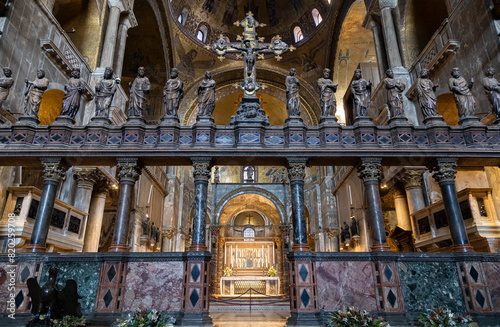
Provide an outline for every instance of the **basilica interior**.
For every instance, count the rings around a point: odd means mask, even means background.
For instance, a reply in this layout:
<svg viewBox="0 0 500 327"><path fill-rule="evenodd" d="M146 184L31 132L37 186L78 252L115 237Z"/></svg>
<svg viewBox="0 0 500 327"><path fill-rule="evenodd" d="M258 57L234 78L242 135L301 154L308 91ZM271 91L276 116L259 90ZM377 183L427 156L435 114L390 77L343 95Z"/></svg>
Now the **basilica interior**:
<svg viewBox="0 0 500 327"><path fill-rule="evenodd" d="M480 326L500 326L500 104L499 86L488 92L485 72L491 67L500 70L500 1L494 0L81 0L0 0L0 63L5 75L0 81L0 316L3 326L24 326L34 313L26 282L31 277L44 284L50 268L58 267L60 288L69 278L77 281L82 313L94 326L109 326L114 319L143 308L172 314L181 326L247 326L296 326L325 326L330 312L352 306L378 313L394 326L415 326L419 314L436 305L471 314ZM215 82L211 113L202 115L202 86L208 70ZM132 114L137 92L134 88L141 66L149 83L139 115ZM79 72L78 97L71 118L63 114L73 72ZM421 82L426 70L430 79L435 113L430 115L423 106ZM275 313L271 320L235 318L234 312L246 312L249 297L258 311ZM335 85L333 110L326 114L321 82L326 70L329 83ZM167 100L175 70L184 88L174 111ZM469 94L462 100L452 85L454 68L458 66ZM33 88L45 78L47 85L40 93L35 116L28 112ZM114 90L102 117L101 81L112 83ZM296 91L297 114L292 114L288 81L295 68ZM359 80L367 83L366 112L359 114ZM241 115L248 104L258 104L257 117ZM15 269L14 293L9 289L9 269ZM253 93L243 84L252 78L258 89ZM464 101L473 101L472 112L464 114ZM389 89L391 82L401 88L399 92ZM251 61L250 44L257 51ZM18 322L8 318L15 311Z"/></svg>

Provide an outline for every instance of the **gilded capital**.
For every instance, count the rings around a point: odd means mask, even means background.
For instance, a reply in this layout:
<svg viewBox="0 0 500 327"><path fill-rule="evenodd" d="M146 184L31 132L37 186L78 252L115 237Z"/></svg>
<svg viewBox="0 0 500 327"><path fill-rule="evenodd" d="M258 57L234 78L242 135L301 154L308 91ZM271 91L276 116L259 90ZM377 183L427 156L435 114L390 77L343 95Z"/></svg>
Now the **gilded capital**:
<svg viewBox="0 0 500 327"><path fill-rule="evenodd" d="M169 239L171 239L174 233L174 230L173 229L170 229L166 230L162 230L162 237Z"/></svg>
<svg viewBox="0 0 500 327"><path fill-rule="evenodd" d="M362 162L358 168L358 173L359 178L363 180L364 182L372 180L378 181L381 175L381 170L380 172L381 164L381 159L379 158L364 158L363 157Z"/></svg>
<svg viewBox="0 0 500 327"><path fill-rule="evenodd" d="M120 182L125 181L130 181L134 182L137 181L142 172L142 169L137 159L133 158L128 159L118 159L117 168L120 170L118 174L118 178Z"/></svg>
<svg viewBox="0 0 500 327"><path fill-rule="evenodd" d="M446 159L438 159L436 166L432 169L434 172L433 176L438 183L445 182L450 182L448 181L454 182L456 176L457 170L456 171L457 163L458 159L454 158Z"/></svg>
<svg viewBox="0 0 500 327"><path fill-rule="evenodd" d="M59 158L43 158L42 157L41 162L44 168L43 173L43 180L46 181L52 181L59 182L66 172L66 167L61 166L61 159Z"/></svg>
<svg viewBox="0 0 500 327"><path fill-rule="evenodd" d="M208 180L210 179L211 175L211 158L191 158L191 159L193 163L193 169L194 167L193 175L195 179Z"/></svg>
<svg viewBox="0 0 500 327"><path fill-rule="evenodd" d="M76 168L74 169L73 170L73 175L78 184L78 187L87 188L88 188L92 189L95 183L101 179L101 178L96 168Z"/></svg>
<svg viewBox="0 0 500 327"><path fill-rule="evenodd" d="M303 181L306 175L305 170L307 159L289 159L288 162L288 174L290 181Z"/></svg>
<svg viewBox="0 0 500 327"><path fill-rule="evenodd" d="M422 178L422 176L425 171L424 169L411 169L405 168L405 169L401 176L401 181L403 182L405 189L408 189L421 188Z"/></svg>

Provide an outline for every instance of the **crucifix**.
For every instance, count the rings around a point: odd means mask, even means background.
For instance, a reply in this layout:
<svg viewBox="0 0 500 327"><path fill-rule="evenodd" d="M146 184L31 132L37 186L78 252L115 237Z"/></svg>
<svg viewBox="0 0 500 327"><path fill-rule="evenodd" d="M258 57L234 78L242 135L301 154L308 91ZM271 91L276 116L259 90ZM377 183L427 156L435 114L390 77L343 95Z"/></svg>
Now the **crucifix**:
<svg viewBox="0 0 500 327"><path fill-rule="evenodd" d="M252 224L251 223L250 219L252 218L251 214L249 214L247 218L248 218L248 225Z"/></svg>
<svg viewBox="0 0 500 327"><path fill-rule="evenodd" d="M260 85L256 82L256 63L257 59L264 59L264 54L269 53L273 53L278 61L282 59L281 55L288 50L293 51L295 48L282 41L279 35L273 38L273 43L264 43L264 38L257 38L256 28L266 26L266 24L259 23L253 16L253 12L249 12L243 20L235 22L234 25L241 26L244 28L243 36L238 36L238 42L229 42L221 35L217 42L208 47L218 54L221 61L224 59L224 55L228 52L237 52L236 57L244 59L244 79L240 86L244 93L244 98L255 98L255 93L260 89Z"/></svg>

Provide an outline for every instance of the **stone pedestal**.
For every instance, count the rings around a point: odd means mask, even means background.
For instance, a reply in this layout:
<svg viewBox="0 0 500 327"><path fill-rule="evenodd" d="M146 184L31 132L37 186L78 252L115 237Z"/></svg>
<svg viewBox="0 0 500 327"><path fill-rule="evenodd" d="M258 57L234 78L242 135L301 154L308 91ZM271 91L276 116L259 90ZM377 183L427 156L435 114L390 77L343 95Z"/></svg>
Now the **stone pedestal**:
<svg viewBox="0 0 500 327"><path fill-rule="evenodd" d="M376 127L371 118L369 117L361 117L361 116L354 119L353 127L356 143L361 145L364 147L370 146L373 147L378 147L377 137L376 132Z"/></svg>
<svg viewBox="0 0 500 327"><path fill-rule="evenodd" d="M87 133L86 134L85 145L90 146L100 145L101 146L105 146L111 123L111 120L107 117L100 117L94 116L86 126Z"/></svg>
<svg viewBox="0 0 500 327"><path fill-rule="evenodd" d="M161 147L171 147L176 146L179 142L180 128L180 124L179 120L177 116L169 115L165 115L161 120L159 127L159 134L160 132L158 146Z"/></svg>
<svg viewBox="0 0 500 327"><path fill-rule="evenodd" d="M319 128L320 138L320 142L325 144L325 146L330 147L337 147L341 145L340 136L341 134L340 125L335 117L322 117L320 121Z"/></svg>
<svg viewBox="0 0 500 327"><path fill-rule="evenodd" d="M298 117L290 117L285 120L284 129L285 143L287 143L289 147L297 147L302 148L306 147L306 127L303 122L302 118Z"/></svg>
<svg viewBox="0 0 500 327"><path fill-rule="evenodd" d="M213 146L215 137L215 132L216 126L213 117L197 117L197 121L193 127L193 142L195 147L209 147Z"/></svg>
<svg viewBox="0 0 500 327"><path fill-rule="evenodd" d="M488 146L487 130L487 126L482 123L478 117L474 116L463 117L458 123L463 127L464 131L464 138L467 145L472 146Z"/></svg>
<svg viewBox="0 0 500 327"><path fill-rule="evenodd" d="M22 145L32 145L35 134L36 129L40 121L36 117L24 116L20 116L18 122L12 125L12 136L10 142L11 144Z"/></svg>
<svg viewBox="0 0 500 327"><path fill-rule="evenodd" d="M237 110L236 115L232 116L230 121L230 125L236 125L239 123L253 123L262 124L265 126L269 126L269 118L261 107L260 100L256 97L244 97L241 101Z"/></svg>
<svg viewBox="0 0 500 327"><path fill-rule="evenodd" d="M450 129L450 126L444 122L443 116L431 116L424 119L424 123L427 131L427 134L430 146L439 147L449 147L451 142L449 133Z"/></svg>
<svg viewBox="0 0 500 327"><path fill-rule="evenodd" d="M413 129L407 118L403 116L398 117L394 117L389 120L389 127L390 125L392 139L395 146L401 146L406 148L410 146L415 146L413 134Z"/></svg>
<svg viewBox="0 0 500 327"><path fill-rule="evenodd" d="M123 126L123 144L126 144L128 146L142 146L144 142L145 131L146 127L145 120L143 117L129 117L126 122Z"/></svg>

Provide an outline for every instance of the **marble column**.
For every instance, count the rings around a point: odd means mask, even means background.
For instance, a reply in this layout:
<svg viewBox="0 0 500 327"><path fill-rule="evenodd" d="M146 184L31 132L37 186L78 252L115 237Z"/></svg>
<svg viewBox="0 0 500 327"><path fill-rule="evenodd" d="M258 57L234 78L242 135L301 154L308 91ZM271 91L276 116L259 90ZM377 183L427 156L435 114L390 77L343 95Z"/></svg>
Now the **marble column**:
<svg viewBox="0 0 500 327"><path fill-rule="evenodd" d="M95 184L99 178L98 171L94 168L74 168L73 171L73 175L77 182L77 187L74 206L78 209L88 213L89 208L91 200L92 192Z"/></svg>
<svg viewBox="0 0 500 327"><path fill-rule="evenodd" d="M372 31L373 35L376 53L378 67L379 73L381 80L385 74L385 73L388 68L387 63L387 58L384 46L384 42L380 24L372 18L370 18L369 22L366 26Z"/></svg>
<svg viewBox="0 0 500 327"><path fill-rule="evenodd" d="M123 69L124 58L126 47L126 43L128 35L128 29L132 26L131 17L125 17L119 25L119 37L118 47L116 53L116 61L114 67L114 71L117 76L121 76Z"/></svg>
<svg viewBox="0 0 500 327"><path fill-rule="evenodd" d="M379 191L379 181L381 174L380 168L381 168L381 158L361 158L362 163L358 168L359 177L363 180L366 196L367 197L366 202L368 206L368 213L370 222L372 241L371 251L391 251L387 244L385 228Z"/></svg>
<svg viewBox="0 0 500 327"><path fill-rule="evenodd" d="M116 221L111 245L108 251L111 252L127 252L128 250L127 244L129 220L130 218L132 200L135 183L138 179L142 171L140 164L137 158L119 158L118 160L117 168L120 170L118 174L119 186L119 192L118 205L116 213Z"/></svg>
<svg viewBox="0 0 500 327"><path fill-rule="evenodd" d="M384 38L386 51L389 67L393 68L398 67L403 67L402 62L399 45L393 18L392 13L392 9L397 6L397 0L379 0L379 2L381 13L381 22ZM385 75L381 75L381 79L382 77Z"/></svg>
<svg viewBox="0 0 500 327"><path fill-rule="evenodd" d="M408 203L406 197L406 193L404 189L400 183L398 183L393 186L394 202L398 228L399 227L406 231L412 231L412 226L409 212Z"/></svg>
<svg viewBox="0 0 500 327"><path fill-rule="evenodd" d="M211 175L211 158L202 157L198 158L192 158L194 170L193 174L195 182L195 198L193 218L192 237L191 245L188 251L207 251L207 247L205 243L205 233L207 210L208 183Z"/></svg>
<svg viewBox="0 0 500 327"><path fill-rule="evenodd" d="M456 168L458 159L456 158L438 158L435 165L432 169L434 172L433 176L438 183L441 189L445 210L448 220L451 237L454 245L452 250L455 252L473 252L473 249L469 242L458 200L455 187Z"/></svg>
<svg viewBox="0 0 500 327"><path fill-rule="evenodd" d="M408 202L408 206L410 214L412 214L422 209L426 206L422 189L422 176L426 169L405 167L404 171L401 178L404 184Z"/></svg>
<svg viewBox="0 0 500 327"><path fill-rule="evenodd" d="M174 232L174 230L172 229L167 229L162 231L162 252L171 252L172 250L172 239Z"/></svg>
<svg viewBox="0 0 500 327"><path fill-rule="evenodd" d="M30 243L27 247L28 252L46 252L46 243L49 230L52 213L56 197L56 193L58 188L59 182L66 172L66 168L61 165L61 158L41 158L40 160L44 168L43 173L43 187L38 209L36 216L30 241Z"/></svg>
<svg viewBox="0 0 500 327"><path fill-rule="evenodd" d="M299 158L288 159L288 172L290 183L292 211L294 243L292 247L292 251L310 251L308 244L305 213L304 190L304 186L305 170L307 159Z"/></svg>
<svg viewBox="0 0 500 327"><path fill-rule="evenodd" d="M117 37L120 18L120 13L125 9L123 5L122 0L108 0L109 11L109 15L107 23L105 38L103 43L103 47L101 57L101 67L113 67L113 63L116 45L117 43Z"/></svg>
<svg viewBox="0 0 500 327"><path fill-rule="evenodd" d="M89 214L87 220L87 224L85 236L84 241L83 252L98 252L101 232L105 209L106 199L108 192L109 183L107 181L99 183L95 189L92 196L90 203Z"/></svg>

